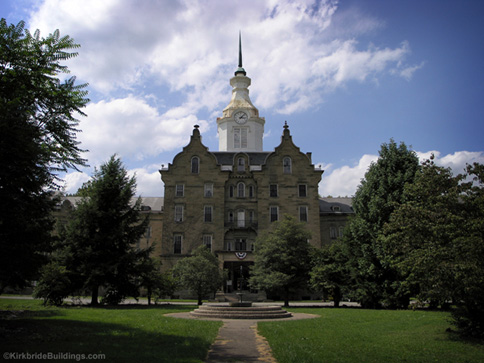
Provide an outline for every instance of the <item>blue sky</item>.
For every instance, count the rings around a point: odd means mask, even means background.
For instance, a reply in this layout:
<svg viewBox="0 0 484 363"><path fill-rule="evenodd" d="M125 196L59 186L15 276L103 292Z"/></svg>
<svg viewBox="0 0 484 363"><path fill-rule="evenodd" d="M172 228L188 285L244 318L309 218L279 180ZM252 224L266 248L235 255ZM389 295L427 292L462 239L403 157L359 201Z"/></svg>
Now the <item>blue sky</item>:
<svg viewBox="0 0 484 363"><path fill-rule="evenodd" d="M88 82L91 102L86 109L87 117L81 118L79 139L88 151L86 155L91 167L65 175L66 191L73 192L88 179L94 168L115 153L120 155L127 168L137 175L139 193L145 196L163 196L163 186L158 171L161 164L168 164L188 141L194 125L199 123L205 145L215 152L218 148L216 119L231 99L229 80L237 66L238 31L242 32L244 67L252 81L250 92L252 101L266 119L264 150L269 151L279 144L283 123L287 120L295 143L305 152L313 152L313 162L325 169L320 187L320 195L352 195L370 163L376 159L381 144L393 139L408 144L423 158L436 153L438 163L460 173L468 162L484 162L484 40L483 1L477 0L344 0L338 1L236 0L150 0L37 0L2 0L0 4L0 15L12 24L24 19L29 29L40 29L45 36L57 29L75 39L81 46L78 57L66 63L79 82Z"/></svg>

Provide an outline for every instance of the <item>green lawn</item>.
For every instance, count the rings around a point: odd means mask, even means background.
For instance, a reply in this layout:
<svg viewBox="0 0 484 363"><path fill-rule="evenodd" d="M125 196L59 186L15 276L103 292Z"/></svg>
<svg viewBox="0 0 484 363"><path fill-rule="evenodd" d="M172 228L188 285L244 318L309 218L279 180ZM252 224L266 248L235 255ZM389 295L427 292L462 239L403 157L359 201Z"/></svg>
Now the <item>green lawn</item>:
<svg viewBox="0 0 484 363"><path fill-rule="evenodd" d="M0 299L0 347L2 352L35 353L43 352L48 353L95 354L101 353L105 355L107 362L202 362L217 334L222 322L179 319L162 316L167 313L180 312L194 310L193 306L178 306L174 307L158 306L128 306L116 308L64 307L43 307L40 300L24 300Z"/></svg>
<svg viewBox="0 0 484 363"><path fill-rule="evenodd" d="M0 347L2 352L37 353L105 354L107 362L203 362L222 322L178 319L162 316L168 313L194 310L195 306L152 306L130 305L118 308L62 307L43 307L40 300L0 299ZM259 322L258 330L268 340L279 363L332 362L484 362L484 345L460 340L455 334L446 332L450 326L448 313L425 311L400 311L322 308L289 308L294 312L300 312L320 315L320 318L294 321Z"/></svg>
<svg viewBox="0 0 484 363"><path fill-rule="evenodd" d="M334 309L330 308L316 309L292 308L292 312L310 313L320 315L320 318L285 322L262 322L258 324L258 331L266 337L273 351L274 356L279 363L296 362L300 363L313 362L352 362L447 362L451 363L464 362L484 362L484 345L460 340L455 334L446 331L450 326L448 313L429 311L399 311L352 309Z"/></svg>

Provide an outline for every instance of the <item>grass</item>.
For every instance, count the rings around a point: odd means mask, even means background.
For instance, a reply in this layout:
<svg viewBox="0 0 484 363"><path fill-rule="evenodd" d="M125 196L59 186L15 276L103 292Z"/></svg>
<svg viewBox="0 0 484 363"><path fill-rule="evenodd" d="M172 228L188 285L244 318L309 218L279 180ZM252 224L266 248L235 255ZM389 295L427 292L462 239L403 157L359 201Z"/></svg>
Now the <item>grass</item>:
<svg viewBox="0 0 484 363"><path fill-rule="evenodd" d="M450 326L448 313L429 311L401 311L323 308L319 309L300 309L292 308L292 312L301 312L320 315L320 318L285 322L262 322L258 324L258 331L267 338L275 357L279 363L296 362L300 363L319 362L451 362L484 362L484 345L459 340L454 333L445 332Z"/></svg>
<svg viewBox="0 0 484 363"><path fill-rule="evenodd" d="M179 319L162 316L167 313L192 311L194 306L151 306L131 305L117 308L63 307L43 307L40 300L0 299L0 347L2 352L35 353L105 354L105 361L126 362L202 362L205 358L209 348L216 336L222 322Z"/></svg>

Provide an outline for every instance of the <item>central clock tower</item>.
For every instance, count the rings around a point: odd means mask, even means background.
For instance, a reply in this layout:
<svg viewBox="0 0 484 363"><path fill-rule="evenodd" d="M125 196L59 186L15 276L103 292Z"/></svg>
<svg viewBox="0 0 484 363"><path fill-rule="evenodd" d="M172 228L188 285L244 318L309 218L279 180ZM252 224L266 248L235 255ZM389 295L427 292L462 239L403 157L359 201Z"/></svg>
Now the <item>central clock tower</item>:
<svg viewBox="0 0 484 363"><path fill-rule="evenodd" d="M251 83L251 79L247 76L242 64L241 36L239 32L239 64L234 76L230 79L230 83L233 88L231 101L223 111L223 116L217 118L217 122L219 138L219 151L228 151L259 152L263 151L263 138L265 119L259 116L258 110L252 103L249 97L249 92L248 88Z"/></svg>

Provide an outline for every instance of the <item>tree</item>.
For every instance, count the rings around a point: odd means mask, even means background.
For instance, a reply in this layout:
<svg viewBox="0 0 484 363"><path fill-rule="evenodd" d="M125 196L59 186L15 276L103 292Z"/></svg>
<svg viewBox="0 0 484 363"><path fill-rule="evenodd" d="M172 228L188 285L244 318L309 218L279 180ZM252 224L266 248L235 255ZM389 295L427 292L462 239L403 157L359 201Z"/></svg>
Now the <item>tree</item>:
<svg viewBox="0 0 484 363"><path fill-rule="evenodd" d="M102 286L107 289L104 302L116 304L128 296L138 297L140 267L145 264L145 260L149 258L150 249L136 249L136 244L146 230L148 219L141 220L140 210L141 199L132 205L131 200L134 195L136 187L136 177L128 177L120 159L112 156L109 161L96 170L83 198L74 211L72 217L66 226L56 253L61 265L66 267L71 276L72 290L86 290L91 292L91 305L98 305L98 290Z"/></svg>
<svg viewBox="0 0 484 363"><path fill-rule="evenodd" d="M251 276L249 280L249 284L254 287L259 289L270 290L281 289L284 294L285 307L289 305L289 297L291 292L305 287L309 279L309 274L311 267L310 252L311 254L311 247L308 241L311 237L310 232L306 230L305 224L297 222L295 218L286 214L283 220L274 223L272 230L264 234L257 239L254 255L254 264L251 269Z"/></svg>
<svg viewBox="0 0 484 363"><path fill-rule="evenodd" d="M409 150L404 143L396 144L392 139L389 144L382 144L377 162L371 164L364 178L358 188L353 201L355 216L350 222L343 238L348 254L348 268L351 273L354 298L367 308L376 308L384 305L390 307L408 307L410 292L399 290L399 282L400 278L397 271L385 263L386 258L378 238L384 225L389 219L395 207L404 200L403 190L406 184L413 183L416 172L419 168L419 162L415 152Z"/></svg>
<svg viewBox="0 0 484 363"><path fill-rule="evenodd" d="M319 250L315 250L312 257L312 263L313 267L310 273L311 278L310 283L313 289L317 291L322 291L324 295L331 294L334 302L334 306L338 307L343 295L347 289L350 274L347 268L347 258L348 254L345 250L345 246L339 239L331 245L325 246Z"/></svg>
<svg viewBox="0 0 484 363"><path fill-rule="evenodd" d="M465 181L465 175L453 176L449 169L436 166L431 159L423 164L422 172L418 173L414 184L406 187L405 192L407 200L394 211L382 237L382 244L388 255L392 256L391 263L405 278L404 283L412 289L421 301L430 301L433 306L444 305L452 302L458 307L453 312L455 324L465 335L484 336L484 310L482 302L484 298L484 179L483 166L477 163L467 168L468 174L475 176L475 184Z"/></svg>
<svg viewBox="0 0 484 363"><path fill-rule="evenodd" d="M148 301L149 306L154 295L155 299L155 303L160 298L166 296L171 296L175 290L175 282L171 274L167 273L160 273L161 263L158 258L151 257L142 260L138 269L140 281L140 287L146 288Z"/></svg>
<svg viewBox="0 0 484 363"><path fill-rule="evenodd" d="M57 75L68 72L68 68L60 63L78 55L70 50L80 47L68 36L61 37L58 30L42 39L38 30L33 35L24 28L24 22L9 26L5 19L0 19L0 201L0 279L0 295L6 286L24 287L37 278L39 269L46 261L46 254L49 250L53 221L49 214L55 204L46 189L56 189L59 172L85 165L76 137L78 122L75 115L84 115L81 109L88 103L86 85L75 85L75 76L61 82Z"/></svg>
<svg viewBox="0 0 484 363"><path fill-rule="evenodd" d="M222 283L223 279L223 274L219 267L219 263L217 257L205 246L200 246L192 252L192 256L181 259L176 264L173 269L173 275L178 286L192 291L197 294L198 301L198 305L202 305L202 299L210 293L215 293Z"/></svg>

